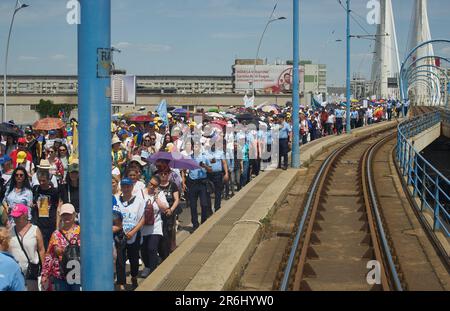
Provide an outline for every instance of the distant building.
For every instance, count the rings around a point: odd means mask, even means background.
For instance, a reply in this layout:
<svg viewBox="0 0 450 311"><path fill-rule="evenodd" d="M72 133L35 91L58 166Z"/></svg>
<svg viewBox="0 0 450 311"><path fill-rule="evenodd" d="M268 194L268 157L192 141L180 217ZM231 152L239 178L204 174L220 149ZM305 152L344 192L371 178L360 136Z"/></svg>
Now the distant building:
<svg viewBox="0 0 450 311"><path fill-rule="evenodd" d="M373 88L373 82L371 81L366 80L362 75L358 74L354 74L352 80L350 81L351 89L351 94L352 94L354 98L359 99L370 97L371 97L371 93Z"/></svg>
<svg viewBox="0 0 450 311"><path fill-rule="evenodd" d="M113 89L111 100L114 104L114 102L124 103L128 101L128 95L124 80L123 81L123 76L113 75L111 79L112 79L112 91Z"/></svg>
<svg viewBox="0 0 450 311"><path fill-rule="evenodd" d="M229 94L233 93L232 76L137 76L137 94ZM58 95L77 94L78 90L78 76L70 75L65 76L61 75L8 75L8 94L12 95L17 94L21 95L52 94ZM0 82L0 89L3 94L3 79Z"/></svg>

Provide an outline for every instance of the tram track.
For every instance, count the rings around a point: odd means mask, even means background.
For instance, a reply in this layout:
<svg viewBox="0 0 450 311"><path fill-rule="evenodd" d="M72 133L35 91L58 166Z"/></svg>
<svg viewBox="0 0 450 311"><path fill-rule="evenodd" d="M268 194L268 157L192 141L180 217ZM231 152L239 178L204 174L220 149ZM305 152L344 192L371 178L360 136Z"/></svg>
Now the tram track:
<svg viewBox="0 0 450 311"><path fill-rule="evenodd" d="M298 223L298 228L293 237L283 263L281 264L278 279L274 285L274 289L289 290L402 290L406 288L397 260L390 241L379 205L373 179L372 171L377 164L373 162L373 156L384 142L394 137L395 131L391 129L355 139L331 153L324 162L317 173L305 199L303 213ZM375 285L367 281L368 268L374 261L379 269L380 283Z"/></svg>

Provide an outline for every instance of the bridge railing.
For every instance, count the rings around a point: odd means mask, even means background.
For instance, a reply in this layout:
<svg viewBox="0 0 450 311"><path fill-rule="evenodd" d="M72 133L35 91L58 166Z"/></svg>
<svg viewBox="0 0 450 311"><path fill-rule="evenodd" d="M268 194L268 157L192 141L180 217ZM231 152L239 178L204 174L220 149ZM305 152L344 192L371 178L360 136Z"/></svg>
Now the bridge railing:
<svg viewBox="0 0 450 311"><path fill-rule="evenodd" d="M441 173L414 148L411 138L425 130L431 128L440 122L450 124L450 112L447 110L441 110L415 117L399 124L398 128L398 132L396 156L401 173L407 179L408 191L411 196L420 199L420 211L423 212L427 210L433 215L433 231L441 230L448 238L450 235L450 181Z"/></svg>

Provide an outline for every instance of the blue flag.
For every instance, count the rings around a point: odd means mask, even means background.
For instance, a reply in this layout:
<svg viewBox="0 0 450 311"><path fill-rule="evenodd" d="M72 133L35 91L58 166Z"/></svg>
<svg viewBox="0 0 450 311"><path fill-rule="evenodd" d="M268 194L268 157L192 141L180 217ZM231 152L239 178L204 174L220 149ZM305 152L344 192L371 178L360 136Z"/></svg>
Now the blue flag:
<svg viewBox="0 0 450 311"><path fill-rule="evenodd" d="M322 107L318 100L313 97L315 96L311 96L311 105L314 110L318 110Z"/></svg>
<svg viewBox="0 0 450 311"><path fill-rule="evenodd" d="M167 103L165 99L163 99L158 106L157 110L156 111L161 119L164 123L167 127L168 126L167 109Z"/></svg>

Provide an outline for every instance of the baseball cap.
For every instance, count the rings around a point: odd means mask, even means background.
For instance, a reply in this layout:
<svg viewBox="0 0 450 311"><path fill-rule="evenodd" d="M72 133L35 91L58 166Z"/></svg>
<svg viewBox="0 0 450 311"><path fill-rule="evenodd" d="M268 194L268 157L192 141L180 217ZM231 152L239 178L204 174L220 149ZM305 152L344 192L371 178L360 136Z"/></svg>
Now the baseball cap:
<svg viewBox="0 0 450 311"><path fill-rule="evenodd" d="M133 181L129 178L123 178L121 181L121 185L133 185Z"/></svg>
<svg viewBox="0 0 450 311"><path fill-rule="evenodd" d="M69 165L68 168L69 173L74 172L79 172L79 164L77 163L73 163Z"/></svg>
<svg viewBox="0 0 450 311"><path fill-rule="evenodd" d="M11 212L11 216L15 218L20 217L25 214L28 215L28 208L26 205L22 204L16 204L12 210Z"/></svg>
<svg viewBox="0 0 450 311"><path fill-rule="evenodd" d="M50 135L55 135L58 133L54 130L51 130L47 133Z"/></svg>
<svg viewBox="0 0 450 311"><path fill-rule="evenodd" d="M26 144L27 142L25 138L22 137L18 139L18 143L21 144Z"/></svg>
<svg viewBox="0 0 450 311"><path fill-rule="evenodd" d="M27 156L26 152L22 151L20 151L19 153L18 151L17 157L17 161L15 161L19 164L20 164L24 162L25 162Z"/></svg>
<svg viewBox="0 0 450 311"><path fill-rule="evenodd" d="M74 214L76 212L74 206L72 204L68 203L64 204L63 204L60 209L60 215L67 214Z"/></svg>

